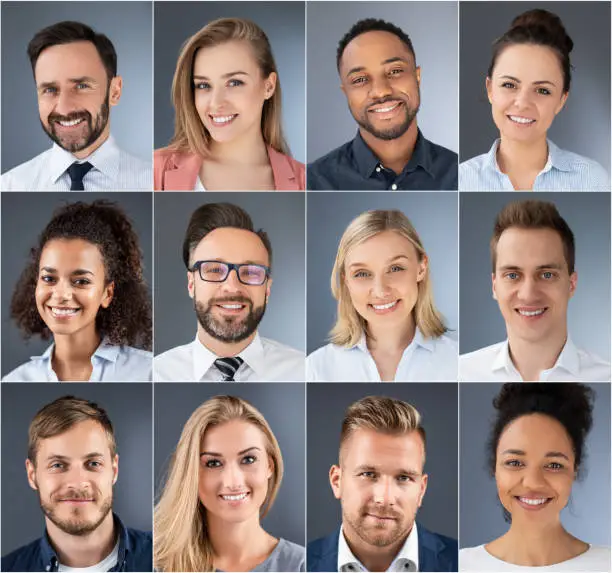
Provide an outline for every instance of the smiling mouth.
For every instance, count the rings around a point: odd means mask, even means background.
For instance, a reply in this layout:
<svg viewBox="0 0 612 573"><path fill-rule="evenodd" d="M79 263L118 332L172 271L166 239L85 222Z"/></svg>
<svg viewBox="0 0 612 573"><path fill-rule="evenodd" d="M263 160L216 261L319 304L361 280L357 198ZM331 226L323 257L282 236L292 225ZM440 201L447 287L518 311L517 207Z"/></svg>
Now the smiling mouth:
<svg viewBox="0 0 612 573"><path fill-rule="evenodd" d="M387 303L379 304L375 304L373 303L368 305L377 313L382 314L386 313L391 312L396 308L400 301L399 299Z"/></svg>
<svg viewBox="0 0 612 573"><path fill-rule="evenodd" d="M529 118L521 116L511 115L507 115L508 118L514 123L516 123L522 125L530 125L536 122L536 120L534 119Z"/></svg>
<svg viewBox="0 0 612 573"><path fill-rule="evenodd" d="M230 125L238 115L238 114L227 115L221 116L214 116L209 114L212 123L218 126Z"/></svg>
<svg viewBox="0 0 612 573"><path fill-rule="evenodd" d="M60 120L56 120L56 123L63 127L67 127L68 128L76 126L85 121L85 118L79 118L72 120L68 121Z"/></svg>
<svg viewBox="0 0 612 573"><path fill-rule="evenodd" d="M224 501L235 502L243 501L244 500L250 495L249 492L243 492L238 494L234 494L220 495L220 496Z"/></svg>
<svg viewBox="0 0 612 573"><path fill-rule="evenodd" d="M61 318L75 316L81 309L77 307L76 308L66 307L55 307L49 306L51 313L54 317Z"/></svg>
<svg viewBox="0 0 612 573"><path fill-rule="evenodd" d="M531 309L524 309L518 308L514 310L522 317L529 318L536 318L542 316L548 309L548 307L541 307L543 308Z"/></svg>
<svg viewBox="0 0 612 573"><path fill-rule="evenodd" d="M539 509L547 505L551 502L553 498L543 497L531 497L515 496L515 498L519 503L519 504L528 509Z"/></svg>

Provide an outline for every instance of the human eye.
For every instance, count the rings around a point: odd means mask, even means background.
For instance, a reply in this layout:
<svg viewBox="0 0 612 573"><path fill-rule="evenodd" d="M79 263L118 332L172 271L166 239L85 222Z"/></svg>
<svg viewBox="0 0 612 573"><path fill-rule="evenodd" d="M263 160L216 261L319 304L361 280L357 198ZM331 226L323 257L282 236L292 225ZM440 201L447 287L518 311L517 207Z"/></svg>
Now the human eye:
<svg viewBox="0 0 612 573"><path fill-rule="evenodd" d="M52 86L46 86L39 91L43 95L55 95L58 91L56 87Z"/></svg>
<svg viewBox="0 0 612 573"><path fill-rule="evenodd" d="M96 469L96 470L101 468L103 464L99 461L95 460L89 460L87 463L87 467L94 469Z"/></svg>
<svg viewBox="0 0 612 573"><path fill-rule="evenodd" d="M551 280L555 278L556 278L557 274L552 271L544 271L541 273L541 277L546 280Z"/></svg>
<svg viewBox="0 0 612 573"><path fill-rule="evenodd" d="M509 459L504 462L504 466L508 467L513 469L522 467L524 465L522 461L517 459Z"/></svg>
<svg viewBox="0 0 612 573"><path fill-rule="evenodd" d="M397 481L401 483L414 482L415 480L414 476L412 476L408 474L402 474L397 477Z"/></svg>
<svg viewBox="0 0 612 573"><path fill-rule="evenodd" d="M55 277L52 275L48 274L44 274L40 276L40 281L44 283L50 284L54 282L55 281Z"/></svg>
<svg viewBox="0 0 612 573"><path fill-rule="evenodd" d="M63 462L58 461L54 461L49 464L49 469L53 471L59 471L63 469L64 469L65 465Z"/></svg>
<svg viewBox="0 0 612 573"><path fill-rule="evenodd" d="M547 88L541 87L537 89L537 93L541 95L551 95L552 92Z"/></svg>
<svg viewBox="0 0 612 573"><path fill-rule="evenodd" d="M513 89L517 86L516 85L514 82L508 81L504 81L501 83L501 87L504 88L509 89Z"/></svg>
<svg viewBox="0 0 612 573"><path fill-rule="evenodd" d="M89 279L83 278L78 278L73 281L76 286L87 286L91 284L91 282Z"/></svg>
<svg viewBox="0 0 612 573"><path fill-rule="evenodd" d="M504 277L509 280L512 281L514 281L518 279L519 277L519 273L514 271L510 271L510 272L505 273Z"/></svg>
<svg viewBox="0 0 612 573"><path fill-rule="evenodd" d="M356 271L353 275L353 277L359 279L367 278L371 275L370 274L368 271L362 270L358 270L360 271Z"/></svg>
<svg viewBox="0 0 612 573"><path fill-rule="evenodd" d="M401 68L395 68L391 69L388 73L389 76L396 76L401 75L404 71L404 69L400 67Z"/></svg>
<svg viewBox="0 0 612 573"><path fill-rule="evenodd" d="M238 79L232 79L228 81L228 86L231 87L238 87L244 85L244 83L242 80Z"/></svg>
<svg viewBox="0 0 612 573"><path fill-rule="evenodd" d="M367 81L367 77L365 76L356 76L351 79L351 84L357 86L364 85Z"/></svg>
<svg viewBox="0 0 612 573"><path fill-rule="evenodd" d="M546 466L550 469L556 471L562 470L566 467L564 465L558 462L551 462Z"/></svg>
<svg viewBox="0 0 612 573"><path fill-rule="evenodd" d="M202 81L196 81L194 84L195 89L198 90L205 90L210 89L210 85L208 82Z"/></svg>
<svg viewBox="0 0 612 573"><path fill-rule="evenodd" d="M364 471L360 473L359 472L358 476L369 480L373 480L377 478L376 472L372 471Z"/></svg>
<svg viewBox="0 0 612 573"><path fill-rule="evenodd" d="M405 270L405 268L403 266L399 265L392 265L390 268L390 272L400 272Z"/></svg>
<svg viewBox="0 0 612 573"><path fill-rule="evenodd" d="M84 82L80 82L75 85L75 86L77 90L82 90L87 89L91 86L88 83Z"/></svg>
<svg viewBox="0 0 612 573"><path fill-rule="evenodd" d="M241 463L245 465L250 465L256 462L257 461L257 457L253 455L247 455L242 458Z"/></svg>
<svg viewBox="0 0 612 573"><path fill-rule="evenodd" d="M217 459L212 458L205 461L205 467L212 469L217 468L222 466L222 465L221 461Z"/></svg>

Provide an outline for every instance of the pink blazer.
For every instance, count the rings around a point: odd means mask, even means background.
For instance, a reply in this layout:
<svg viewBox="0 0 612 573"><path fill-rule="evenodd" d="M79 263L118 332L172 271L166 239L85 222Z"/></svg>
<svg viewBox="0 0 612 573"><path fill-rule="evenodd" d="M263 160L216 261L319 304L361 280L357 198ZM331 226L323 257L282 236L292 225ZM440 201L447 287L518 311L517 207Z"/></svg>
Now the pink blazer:
<svg viewBox="0 0 612 573"><path fill-rule="evenodd" d="M154 191L193 191L195 187L197 178L203 161L199 155L192 153L181 153L164 148L154 151ZM267 149L275 185L275 190L296 191L305 191L305 166L289 156L279 152L268 145Z"/></svg>

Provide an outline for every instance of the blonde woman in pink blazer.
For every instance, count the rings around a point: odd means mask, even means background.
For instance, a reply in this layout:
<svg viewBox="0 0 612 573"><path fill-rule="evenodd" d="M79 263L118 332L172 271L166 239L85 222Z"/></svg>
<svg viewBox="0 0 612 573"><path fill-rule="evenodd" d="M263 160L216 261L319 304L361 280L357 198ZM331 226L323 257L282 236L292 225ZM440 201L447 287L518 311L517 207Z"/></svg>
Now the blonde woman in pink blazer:
<svg viewBox="0 0 612 573"><path fill-rule="evenodd" d="M175 111L175 132L169 146L154 152L154 189L171 191L277 190L305 190L305 166L291 157L281 128L281 92L279 79L270 44L264 32L253 22L235 18L214 20L199 31L186 42L179 57L172 85L172 98Z"/></svg>

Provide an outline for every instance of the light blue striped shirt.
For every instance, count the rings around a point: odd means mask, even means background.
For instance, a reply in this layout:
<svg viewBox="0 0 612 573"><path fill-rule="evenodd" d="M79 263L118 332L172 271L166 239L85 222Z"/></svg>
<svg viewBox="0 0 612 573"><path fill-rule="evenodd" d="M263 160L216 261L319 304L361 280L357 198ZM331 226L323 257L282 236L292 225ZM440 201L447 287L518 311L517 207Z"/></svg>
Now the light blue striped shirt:
<svg viewBox="0 0 612 573"><path fill-rule="evenodd" d="M67 170L75 161L92 163L93 167L83 178L84 191L152 191L152 163L144 161L129 154L118 147L111 135L107 140L87 158L77 159L74 155L55 144L49 149L30 160L15 167L1 176L0 185L1 191L70 191L71 183Z"/></svg>
<svg viewBox="0 0 612 573"><path fill-rule="evenodd" d="M91 360L93 368L89 382L144 382L152 380L152 352L126 346L113 345L104 339L92 356ZM3 378L1 382L59 382L58 378L52 367L52 355L55 344L51 344L42 356L32 356L29 362L24 363L12 371Z"/></svg>
<svg viewBox="0 0 612 573"><path fill-rule="evenodd" d="M604 168L597 162L569 151L563 150L558 147L551 141L547 140L549 153L547 162L543 169L537 176L533 185L533 191L605 191L610 192L610 179ZM500 140L497 139L488 153L477 156L459 165L459 191L515 191L510 178L500 170L497 162L496 155Z"/></svg>

